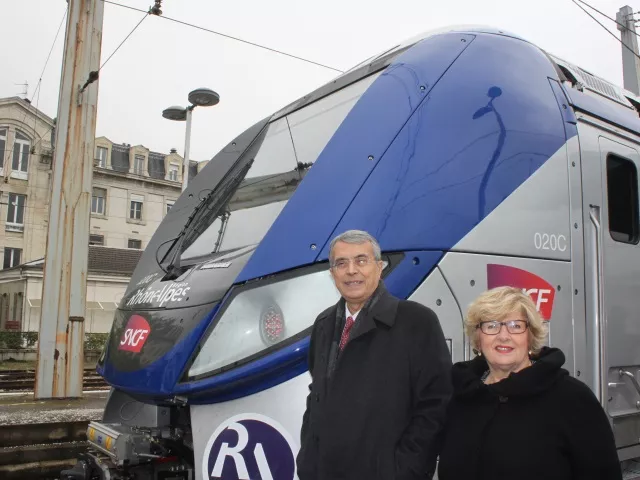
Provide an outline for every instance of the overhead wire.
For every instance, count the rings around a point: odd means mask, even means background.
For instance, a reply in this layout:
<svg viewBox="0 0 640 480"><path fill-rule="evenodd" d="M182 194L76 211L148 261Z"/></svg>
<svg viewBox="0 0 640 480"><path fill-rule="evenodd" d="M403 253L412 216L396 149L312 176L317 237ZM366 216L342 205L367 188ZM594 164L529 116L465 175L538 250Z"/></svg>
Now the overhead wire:
<svg viewBox="0 0 640 480"><path fill-rule="evenodd" d="M282 55L341 73L345 71L327 65L263 45L200 26L174 18L161 15L152 8L147 11L134 7L122 4L109 0L100 0L104 3L110 4L135 11L143 13L144 16L111 54L102 64L97 71L92 71L80 91L84 91L86 87L98 79L100 71L137 29L146 18L150 15L155 15L170 21L226 38ZM34 148L56 127L51 128L35 142Z"/></svg>
<svg viewBox="0 0 640 480"><path fill-rule="evenodd" d="M579 4L577 0L573 0L571 1L583 11L597 23L608 33L620 43L628 50L637 58L640 59L640 55L639 55L631 48L624 43L617 35L612 32L597 19Z"/></svg>
<svg viewBox="0 0 640 480"><path fill-rule="evenodd" d="M43 68L40 75L39 79L33 93L32 98L37 95L37 99L35 108L38 112L38 108L40 95L42 80L45 71L58 38L61 28L65 20L68 13L68 4L64 13L53 41L51 46ZM26 117L29 113L29 109L27 109L20 124L25 124ZM51 130L50 128L34 145L34 148ZM10 159L12 158L13 150L15 146L15 141L13 145L9 151L9 155ZM37 131L36 126L37 119L37 115L34 115L34 131Z"/></svg>
<svg viewBox="0 0 640 480"><path fill-rule="evenodd" d="M188 22L162 15L157 15L161 18L180 24L226 38L246 44L275 53L328 69L335 71L339 73L344 73L344 71L316 61L311 60L260 44L246 40L227 34L204 27L193 24ZM144 10L122 4L109 0L100 0L106 3L133 10L135 11L144 12Z"/></svg>
<svg viewBox="0 0 640 480"><path fill-rule="evenodd" d="M136 9L144 13L144 15L141 19L127 35L116 48L109 56L100 66L97 70L90 72L88 77L86 81L79 91L82 92L91 84L96 81L99 77L100 72L104 67L119 50L124 44L138 28L142 23L149 15L153 14L153 8L151 8L147 11ZM52 131L55 126L47 131L34 145L34 147L38 145L42 139L48 135Z"/></svg>
<svg viewBox="0 0 640 480"><path fill-rule="evenodd" d="M118 51L137 29L148 16L153 14L151 8L147 11L140 10L145 14L141 19L129 33L121 42L106 60L102 64L97 70L90 72L85 84L81 87L80 92L83 92L88 86L99 78L99 73L109 61Z"/></svg>
<svg viewBox="0 0 640 480"><path fill-rule="evenodd" d="M36 110L38 109L42 80L45 71L49 61L55 45L61 29L67 16L68 12L68 4L60 23L53 42L41 73L35 90L33 96L35 96L37 90L38 94L36 104Z"/></svg>
<svg viewBox="0 0 640 480"><path fill-rule="evenodd" d="M640 34L631 30L628 26L623 24L619 22L615 19L609 16L598 9L594 7L588 3L582 0L577 0L581 3L585 5L606 18L615 23L619 26L640 37Z"/></svg>
<svg viewBox="0 0 640 480"><path fill-rule="evenodd" d="M103 68L122 46L127 40L150 14L151 13L147 12L136 25L131 31L122 41L118 46L111 54L102 64L99 69L99 71Z"/></svg>

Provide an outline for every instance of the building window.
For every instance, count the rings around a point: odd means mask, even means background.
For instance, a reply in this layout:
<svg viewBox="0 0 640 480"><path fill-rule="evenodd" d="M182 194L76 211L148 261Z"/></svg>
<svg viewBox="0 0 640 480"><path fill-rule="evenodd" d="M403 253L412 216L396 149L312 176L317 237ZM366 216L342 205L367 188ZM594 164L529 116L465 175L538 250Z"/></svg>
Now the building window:
<svg viewBox="0 0 640 480"><path fill-rule="evenodd" d="M133 201L132 199L131 203L130 214L130 218L136 220L141 220L142 218L142 211L143 203L138 201Z"/></svg>
<svg viewBox="0 0 640 480"><path fill-rule="evenodd" d="M609 155L607 159L607 182L609 226L610 234L613 240L620 242L636 244L639 239L638 198L638 182L636 165L631 161L614 155Z"/></svg>
<svg viewBox="0 0 640 480"><path fill-rule="evenodd" d="M90 234L89 239L89 245L94 245L103 246L104 244L104 236L102 235Z"/></svg>
<svg viewBox="0 0 640 480"><path fill-rule="evenodd" d="M101 168L106 168L107 163L107 159L108 149L105 147L97 147L96 150L95 165Z"/></svg>
<svg viewBox="0 0 640 480"><path fill-rule="evenodd" d="M174 181L178 181L179 165L171 163L169 169L169 180Z"/></svg>
<svg viewBox="0 0 640 480"><path fill-rule="evenodd" d="M24 213L26 201L26 196L18 194L10 193L9 196L8 208L7 213L6 230L22 232L24 228Z"/></svg>
<svg viewBox="0 0 640 480"><path fill-rule="evenodd" d="M144 165L145 157L142 155L135 155L134 160L134 173L137 175L143 175L144 173Z"/></svg>
<svg viewBox="0 0 640 480"><path fill-rule="evenodd" d="M6 146L7 136L7 129L0 129L0 169L4 169L4 159Z"/></svg>
<svg viewBox="0 0 640 480"><path fill-rule="evenodd" d="M168 214L170 210L174 204L174 202L167 202L166 207L166 213Z"/></svg>
<svg viewBox="0 0 640 480"><path fill-rule="evenodd" d="M144 197L140 195L136 195L132 194L130 197L130 209L129 218L133 220L142 220L142 216L143 208Z"/></svg>
<svg viewBox="0 0 640 480"><path fill-rule="evenodd" d="M135 239L129 239L128 242L128 248L133 249L140 249L142 248L142 244L141 240Z"/></svg>
<svg viewBox="0 0 640 480"><path fill-rule="evenodd" d="M106 189L94 187L92 195L91 213L99 215L105 215L106 209L106 200L107 194Z"/></svg>
<svg viewBox="0 0 640 480"><path fill-rule="evenodd" d="M25 135L18 131L16 131L13 150L12 165L12 171L26 174L28 170L28 165L30 150L30 141Z"/></svg>
<svg viewBox="0 0 640 480"><path fill-rule="evenodd" d="M21 249L5 247L4 252L4 259L3 268L11 268L20 265L21 259Z"/></svg>

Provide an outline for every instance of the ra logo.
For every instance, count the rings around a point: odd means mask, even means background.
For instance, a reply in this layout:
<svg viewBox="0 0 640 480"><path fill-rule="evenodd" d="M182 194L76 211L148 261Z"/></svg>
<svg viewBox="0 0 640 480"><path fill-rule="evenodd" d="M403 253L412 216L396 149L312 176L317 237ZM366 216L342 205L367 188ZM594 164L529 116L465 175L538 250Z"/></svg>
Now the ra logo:
<svg viewBox="0 0 640 480"><path fill-rule="evenodd" d="M272 419L256 414L245 414L230 418L221 424L209 440L203 462L203 476L205 480L293 480L295 476L295 463L293 442L284 428Z"/></svg>

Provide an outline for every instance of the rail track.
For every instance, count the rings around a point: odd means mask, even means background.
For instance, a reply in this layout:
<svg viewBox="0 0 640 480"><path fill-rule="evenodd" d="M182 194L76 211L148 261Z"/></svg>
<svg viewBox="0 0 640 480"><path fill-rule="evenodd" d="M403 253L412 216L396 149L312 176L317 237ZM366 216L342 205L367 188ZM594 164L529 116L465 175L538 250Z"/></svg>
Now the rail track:
<svg viewBox="0 0 640 480"><path fill-rule="evenodd" d="M79 455L86 447L86 432L88 420L51 423L6 425L0 425L0 478L4 480L51 480L58 479L61 471L74 466Z"/></svg>
<svg viewBox="0 0 640 480"><path fill-rule="evenodd" d="M35 382L35 370L5 370L0 372L0 392L19 392L24 391L26 392L33 391ZM103 390L109 388L108 384L92 369L84 369L83 390L87 391L96 390Z"/></svg>

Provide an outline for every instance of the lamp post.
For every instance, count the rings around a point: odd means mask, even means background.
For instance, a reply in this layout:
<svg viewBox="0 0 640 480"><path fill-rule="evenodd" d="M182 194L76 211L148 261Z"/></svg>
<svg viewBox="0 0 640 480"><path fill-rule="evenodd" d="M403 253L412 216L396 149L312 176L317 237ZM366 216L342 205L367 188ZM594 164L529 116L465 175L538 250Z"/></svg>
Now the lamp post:
<svg viewBox="0 0 640 480"><path fill-rule="evenodd" d="M186 121L185 145L184 154L182 182L182 192L186 189L189 178L189 156L191 129L191 122L193 109L197 106L213 106L219 103L220 97L217 93L210 89L206 88L199 88L189 93L188 98L190 105L186 107L176 106L172 106L166 109L162 112L162 116L167 119L177 121Z"/></svg>

